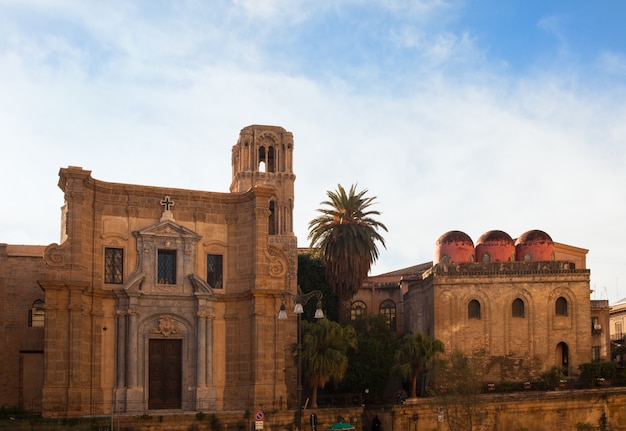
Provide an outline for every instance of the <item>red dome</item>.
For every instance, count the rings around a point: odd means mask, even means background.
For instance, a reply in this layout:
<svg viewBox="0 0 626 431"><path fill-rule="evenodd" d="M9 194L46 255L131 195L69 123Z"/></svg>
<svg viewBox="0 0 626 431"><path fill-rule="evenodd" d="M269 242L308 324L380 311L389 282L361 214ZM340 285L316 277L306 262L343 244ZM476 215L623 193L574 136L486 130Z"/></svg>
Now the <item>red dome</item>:
<svg viewBox="0 0 626 431"><path fill-rule="evenodd" d="M554 260L554 243L551 237L546 233L540 230L532 230L524 233L515 241L516 255L516 260L521 261L547 261Z"/></svg>
<svg viewBox="0 0 626 431"><path fill-rule="evenodd" d="M514 241L506 232L498 230L492 230L483 234L478 240L475 248L476 260L478 262L506 262L515 260L516 252Z"/></svg>
<svg viewBox="0 0 626 431"><path fill-rule="evenodd" d="M474 262L474 245L472 239L466 234L460 231L449 231L443 235L437 240L434 259L434 264L443 263L453 263Z"/></svg>

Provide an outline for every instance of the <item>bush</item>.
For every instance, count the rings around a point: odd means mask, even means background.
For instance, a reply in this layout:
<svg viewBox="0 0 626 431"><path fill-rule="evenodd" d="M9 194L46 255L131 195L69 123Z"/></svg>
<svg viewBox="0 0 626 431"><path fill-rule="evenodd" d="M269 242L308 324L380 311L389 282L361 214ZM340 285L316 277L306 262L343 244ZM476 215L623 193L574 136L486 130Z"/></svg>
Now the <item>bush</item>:
<svg viewBox="0 0 626 431"><path fill-rule="evenodd" d="M563 368L559 366L553 366L548 370L541 374L540 377L541 381L546 385L547 389L554 390L564 378Z"/></svg>
<svg viewBox="0 0 626 431"><path fill-rule="evenodd" d="M616 377L617 373L617 366L616 362L606 361L604 362L599 362L585 363L580 365L579 368L581 372L580 379L582 383L592 387L598 379L610 380Z"/></svg>

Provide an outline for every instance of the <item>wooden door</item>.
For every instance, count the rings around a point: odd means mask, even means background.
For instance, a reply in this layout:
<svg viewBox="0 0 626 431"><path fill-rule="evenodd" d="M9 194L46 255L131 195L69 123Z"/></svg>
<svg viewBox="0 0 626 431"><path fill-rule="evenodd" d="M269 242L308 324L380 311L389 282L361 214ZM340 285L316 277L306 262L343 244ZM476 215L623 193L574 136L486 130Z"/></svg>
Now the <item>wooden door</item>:
<svg viewBox="0 0 626 431"><path fill-rule="evenodd" d="M153 339L149 341L149 409L180 409L182 398L182 340Z"/></svg>

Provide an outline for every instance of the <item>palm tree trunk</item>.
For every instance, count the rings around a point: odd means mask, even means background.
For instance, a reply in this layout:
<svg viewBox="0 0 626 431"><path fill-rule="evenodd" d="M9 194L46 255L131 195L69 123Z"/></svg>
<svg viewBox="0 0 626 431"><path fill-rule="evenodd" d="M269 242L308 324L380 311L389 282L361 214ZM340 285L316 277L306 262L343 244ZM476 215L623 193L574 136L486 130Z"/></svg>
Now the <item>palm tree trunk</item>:
<svg viewBox="0 0 626 431"><path fill-rule="evenodd" d="M311 403L310 407L313 408L318 408L317 402L318 386L316 385L314 385L312 389L311 399Z"/></svg>

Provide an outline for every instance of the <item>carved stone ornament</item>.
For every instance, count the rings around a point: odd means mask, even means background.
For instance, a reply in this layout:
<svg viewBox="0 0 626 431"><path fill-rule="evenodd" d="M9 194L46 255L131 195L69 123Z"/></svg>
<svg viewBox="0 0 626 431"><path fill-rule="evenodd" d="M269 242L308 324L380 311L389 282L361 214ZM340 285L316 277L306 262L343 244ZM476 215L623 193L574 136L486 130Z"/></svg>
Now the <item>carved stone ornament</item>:
<svg viewBox="0 0 626 431"><path fill-rule="evenodd" d="M179 332L170 316L164 315L165 316L160 316L159 321L158 329L152 329L151 332L155 334L159 333L166 337L172 334L178 334Z"/></svg>
<svg viewBox="0 0 626 431"><path fill-rule="evenodd" d="M283 277L287 272L287 262L285 258L283 253L276 247L271 246L265 251L265 255L269 262L269 275L272 277Z"/></svg>

